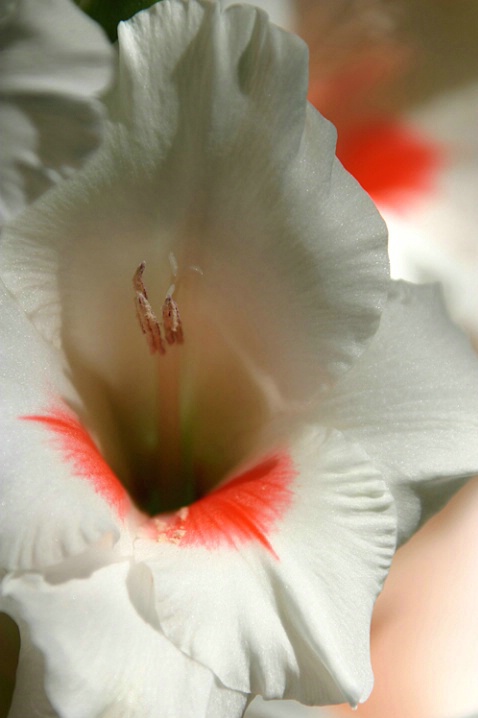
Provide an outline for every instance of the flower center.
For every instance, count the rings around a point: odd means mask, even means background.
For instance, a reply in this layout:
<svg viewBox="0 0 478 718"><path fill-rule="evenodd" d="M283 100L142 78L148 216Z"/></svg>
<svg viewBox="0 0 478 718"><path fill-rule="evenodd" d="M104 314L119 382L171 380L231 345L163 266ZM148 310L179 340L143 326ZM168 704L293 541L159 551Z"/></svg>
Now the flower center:
<svg viewBox="0 0 478 718"><path fill-rule="evenodd" d="M99 447L104 458L140 509L152 516L185 506L204 496L225 479L284 446L276 432L278 422L288 434L300 404L310 404L305 368L309 369L309 355L294 343L296 325L283 318L288 307L280 292L281 276L266 262L258 272L246 256L232 262L227 242L209 244L200 227L171 232L169 226L152 226L139 232L135 222L122 228L121 245L129 248L127 252L113 252L104 239L111 235L106 226L99 242L97 227L83 239L86 247L73 242L67 265L76 268L59 283L61 303L60 339L80 401L71 408ZM220 226L228 239L228 228Z"/></svg>
<svg viewBox="0 0 478 718"><path fill-rule="evenodd" d="M183 273L179 273L176 258L171 254L169 258L171 276L157 270L159 264L140 263L133 275L133 291L128 294L130 308L118 306L124 318L122 335L105 324L104 333L110 332L117 349L113 352L95 327L98 346L93 358L101 355L102 342L112 358L104 366L100 380L95 371L87 371L85 380L81 381L88 357L81 357L71 341L69 355L78 388L85 402L87 412L82 421L97 438L106 460L140 509L152 516L187 506L206 495L232 471L261 452L259 446L262 427L266 425L270 412L260 378L254 375L249 351L242 351L241 342L236 339L237 326L221 316L216 292L211 292L199 266L186 264ZM120 382L115 376L118 366L124 367ZM135 327L133 307L137 311ZM238 310L239 324L242 315Z"/></svg>
<svg viewBox="0 0 478 718"><path fill-rule="evenodd" d="M135 457L135 470L129 488L136 502L151 515L178 508L199 498L201 494L195 474L195 468L192 461L187 412L180 381L182 357L170 353L170 349L177 350L184 342L183 327L178 305L173 296L179 281L175 256L171 254L169 258L174 281L167 292L163 303L160 322L151 304L143 278L146 264L143 260L133 275L134 300L137 318L142 332L146 339L151 355L161 357L157 372L159 387L159 404L155 430L149 437L149 447L143 447L141 458Z"/></svg>

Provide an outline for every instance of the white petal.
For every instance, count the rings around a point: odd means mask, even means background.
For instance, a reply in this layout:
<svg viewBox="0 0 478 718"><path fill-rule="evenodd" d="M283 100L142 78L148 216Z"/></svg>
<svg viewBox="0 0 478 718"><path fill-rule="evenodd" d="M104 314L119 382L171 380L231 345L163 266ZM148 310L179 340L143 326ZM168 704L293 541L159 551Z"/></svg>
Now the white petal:
<svg viewBox="0 0 478 718"><path fill-rule="evenodd" d="M106 38L99 25L91 20L69 0L42 0L41 11L34 0L12 0L3 19L2 28L1 80L0 91L6 93L29 93L38 94L42 92L86 97L104 90L111 74L111 61L112 53L108 48Z"/></svg>
<svg viewBox="0 0 478 718"><path fill-rule="evenodd" d="M312 705L348 701L353 705L366 698L373 682L369 660L369 626L373 603L385 577L395 546L395 518L390 496L379 475L359 447L347 444L337 432L325 436L312 429L294 448L291 457L280 455L179 513L169 523L157 524L157 543L150 539L137 542L137 557L143 556L153 573L158 619L165 634L186 653L212 669L225 685L238 690L260 694L267 698L290 697Z"/></svg>
<svg viewBox="0 0 478 718"><path fill-rule="evenodd" d="M3 140L0 168L0 221L2 225L50 187L64 177L68 177L74 169L78 168L99 143L102 130L102 114L99 106L93 102L89 105L75 98L48 96L5 98L0 97L0 130Z"/></svg>
<svg viewBox="0 0 478 718"><path fill-rule="evenodd" d="M113 58L113 51L99 27L67 0L42 0L41 7L36 0L13 0L5 5L0 30L0 129L2 137L2 148L0 170L0 221L10 217L61 177L80 165L85 158L99 144L101 129L101 110L94 97L104 90L111 77Z"/></svg>
<svg viewBox="0 0 478 718"><path fill-rule="evenodd" d="M74 579L61 584L50 583L38 575L32 574L21 577L7 577L4 581L2 601L8 611L28 624L32 641L44 656L46 694L61 718L89 718L100 715L109 718L213 718L240 718L248 697L227 690L219 685L210 671L186 657L137 613L130 600L128 581L130 563L124 562L102 568L87 579ZM137 588L144 596L151 588L146 584Z"/></svg>
<svg viewBox="0 0 478 718"><path fill-rule="evenodd" d="M418 524L438 509L461 485L457 478L470 476L478 471L478 369L475 356L465 336L447 319L437 286L416 286L397 281L391 294L379 330L370 347L351 371L338 382L331 399L325 401L322 408L327 421L361 444L386 477L398 503L400 539L406 538L416 529Z"/></svg>
<svg viewBox="0 0 478 718"><path fill-rule="evenodd" d="M109 494L93 487L101 475L95 475L94 466L103 468L107 477L110 473L88 442L84 450L74 437L82 431L77 426L74 413L67 405L81 408L81 402L66 377L61 355L46 344L4 288L0 285L0 434L2 438L2 451L0 457L0 568L28 568L52 564L71 554L80 552L106 534L117 535L121 523L118 515L119 505L110 504L103 498ZM55 417L64 423L59 434L55 432ZM66 448L61 443L69 434L71 439ZM38 422L30 417L44 417ZM88 455L92 461L88 469ZM85 463L84 471L78 463Z"/></svg>
<svg viewBox="0 0 478 718"><path fill-rule="evenodd" d="M264 373L272 369L279 392L287 397L310 398L310 379L337 373L354 360L376 328L387 282L385 226L368 198L334 158L335 132L306 102L306 50L301 41L268 24L265 15L250 7L233 7L221 13L218 4L166 0L120 26L120 75L113 122L104 145L88 167L6 235L2 250L2 276L47 336L74 336L82 346L83 358L109 381L131 386L138 371L140 339L131 308L131 276L142 259L150 269L152 301L160 306L172 281L168 255L173 251L184 275L192 264L201 268L202 277L191 280L194 323L221 326ZM46 285L63 307L54 317L43 310Z"/></svg>

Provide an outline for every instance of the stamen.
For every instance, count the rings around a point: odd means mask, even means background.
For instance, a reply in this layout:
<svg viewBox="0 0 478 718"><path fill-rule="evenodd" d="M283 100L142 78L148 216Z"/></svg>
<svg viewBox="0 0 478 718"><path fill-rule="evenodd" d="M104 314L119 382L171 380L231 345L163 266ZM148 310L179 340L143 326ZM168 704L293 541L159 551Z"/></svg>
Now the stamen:
<svg viewBox="0 0 478 718"><path fill-rule="evenodd" d="M171 345L175 343L182 344L184 340L182 325L178 306L177 304L170 294L168 294L165 299L162 309L163 324L166 341Z"/></svg>
<svg viewBox="0 0 478 718"><path fill-rule="evenodd" d="M135 304L137 317L142 331L146 337L151 354L157 353L161 354L165 354L165 349L158 320L149 302L145 286L142 279L145 268L144 260L138 267L133 277L133 285L135 293Z"/></svg>

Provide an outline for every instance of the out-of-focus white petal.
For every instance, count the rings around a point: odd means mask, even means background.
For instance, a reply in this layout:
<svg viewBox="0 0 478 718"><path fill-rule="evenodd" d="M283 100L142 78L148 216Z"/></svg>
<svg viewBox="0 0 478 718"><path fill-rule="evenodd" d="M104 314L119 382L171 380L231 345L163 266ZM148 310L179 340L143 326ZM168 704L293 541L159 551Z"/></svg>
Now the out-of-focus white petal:
<svg viewBox="0 0 478 718"><path fill-rule="evenodd" d="M478 336L478 305L476 289L478 285L478 244L476 228L478 221L476 190L478 183L478 138L476 129L478 114L478 87L476 83L442 95L406 116L408 123L435 145L441 156L440 167L435 171L433 186L427 194L410 202L404 202L400 212L384 206L381 210L389 226L391 269L395 277L415 281L440 281L443 287L445 299L454 319Z"/></svg>
<svg viewBox="0 0 478 718"><path fill-rule="evenodd" d="M374 601L382 585L395 548L395 518L390 495L381 478L359 446L347 443L337 431L326 434L311 429L293 448L291 455L279 455L227 484L164 523L157 523L157 539L137 541L136 557L145 561L153 573L158 619L163 632L186 653L212 669L225 685L237 690L261 694L267 698L292 697L313 705L347 701L354 705L368 696L373 682L368 655L370 618Z"/></svg>
<svg viewBox="0 0 478 718"><path fill-rule="evenodd" d="M472 476L476 471L478 456L478 369L475 355L467 339L447 318L437 286L419 286L397 282L392 291L378 331L372 344L353 369L338 382L330 398L323 402L324 419L358 442L384 474L397 502L400 540L408 537L422 521L438 510L459 486L456 479Z"/></svg>
<svg viewBox="0 0 478 718"><path fill-rule="evenodd" d="M185 656L135 610L130 598L128 576L131 568L128 561L110 565L95 572L87 579L74 579L60 583L46 580L37 574L5 577L2 588L2 606L15 617L28 623L32 642L44 655L46 693L58 714L66 718L89 718L100 715L109 718L214 718L241 718L248 697L228 690L221 686L210 671ZM150 587L147 582L138 588L145 601ZM133 581L140 580L137 574Z"/></svg>
<svg viewBox="0 0 478 718"><path fill-rule="evenodd" d="M76 169L99 143L102 125L102 112L99 104L94 98L105 89L110 80L113 62L113 51L99 26L88 18L69 0L3 0L0 9L0 131L2 138L0 169L0 224L12 216L63 176Z"/></svg>
<svg viewBox="0 0 478 718"><path fill-rule="evenodd" d="M99 25L92 21L69 0L42 0L41 11L34 0L2 0L2 6L8 6L2 20L2 43L1 64L2 74L0 90L5 93L41 93L64 94L69 96L88 97L93 93L101 92L110 78L112 53L108 48L105 36Z"/></svg>
<svg viewBox="0 0 478 718"><path fill-rule="evenodd" d="M61 355L45 343L5 289L0 285L0 367L0 434L2 438L0 458L0 567L13 569L43 566L58 562L67 555L80 552L106 534L117 535L120 523L121 503L108 502L94 486L103 471L109 476L108 469L91 443L85 450L78 444L74 414L66 405L81 406L80 400L68 381ZM60 427L60 433L49 430ZM34 418L43 416L44 421Z"/></svg>

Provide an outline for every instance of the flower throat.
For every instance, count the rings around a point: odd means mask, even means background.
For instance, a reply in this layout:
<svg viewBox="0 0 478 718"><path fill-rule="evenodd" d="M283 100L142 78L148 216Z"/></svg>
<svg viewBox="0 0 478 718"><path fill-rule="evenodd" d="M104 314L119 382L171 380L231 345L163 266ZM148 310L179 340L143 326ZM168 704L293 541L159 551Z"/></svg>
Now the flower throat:
<svg viewBox="0 0 478 718"><path fill-rule="evenodd" d="M159 401L157 423L154 433L147 442L150 450L135 458L134 464L137 468L128 489L140 508L152 515L173 510L191 503L201 496L202 492L198 484L197 469L194 465L192 454L190 402L186 402L187 390L184 380L183 356L175 353L185 341L179 307L172 295L179 283L176 258L171 254L169 258L173 281L166 294L159 319L151 304L143 277L146 265L144 261L140 263L133 276L134 300L138 322L147 342L151 355L158 355L161 366L157 369ZM189 268L202 274L198 267Z"/></svg>

